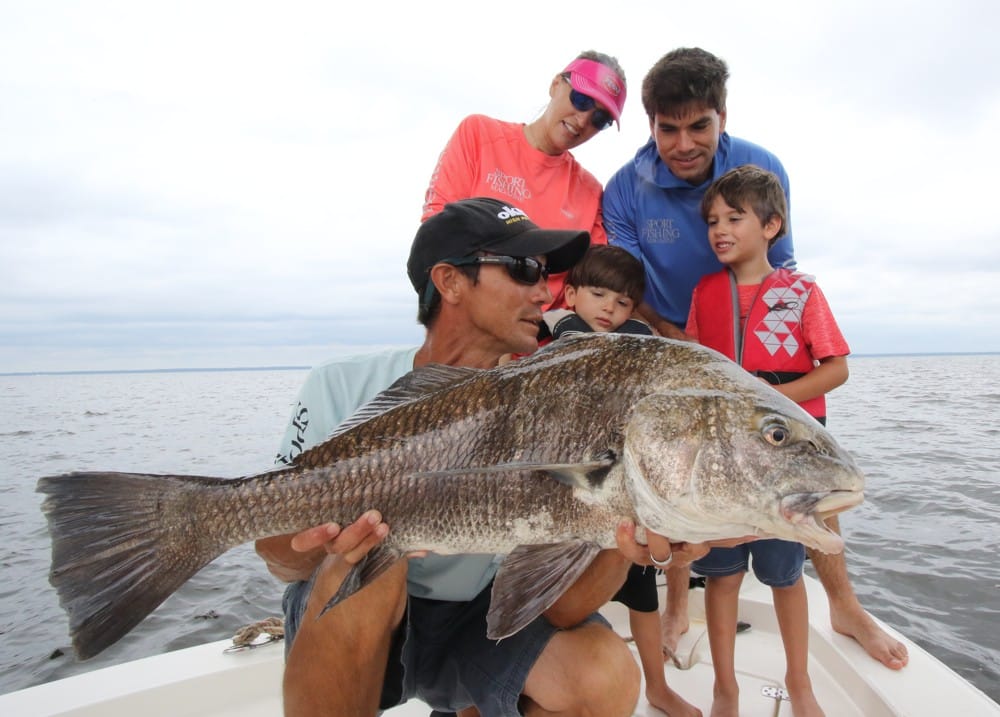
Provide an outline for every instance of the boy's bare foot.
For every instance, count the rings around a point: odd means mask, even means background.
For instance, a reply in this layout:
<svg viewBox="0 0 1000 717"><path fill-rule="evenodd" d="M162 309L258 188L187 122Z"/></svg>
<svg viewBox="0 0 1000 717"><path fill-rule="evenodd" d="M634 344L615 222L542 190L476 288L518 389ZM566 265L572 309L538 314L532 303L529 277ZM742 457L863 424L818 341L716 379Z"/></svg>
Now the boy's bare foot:
<svg viewBox="0 0 1000 717"><path fill-rule="evenodd" d="M877 660L890 669L899 670L908 664L908 652L905 645L885 632L858 603L853 609L838 609L831 603L831 623L834 630L839 633L855 639L871 657Z"/></svg>
<svg viewBox="0 0 1000 717"><path fill-rule="evenodd" d="M739 692L721 692L717 689L714 693L712 707L710 717L739 717Z"/></svg>
<svg viewBox="0 0 1000 717"><path fill-rule="evenodd" d="M657 688L647 686L646 693L646 699L650 704L671 717L702 717L702 712L693 705L687 702L668 686Z"/></svg>
<svg viewBox="0 0 1000 717"><path fill-rule="evenodd" d="M803 679L797 680L786 675L786 687L794 717L825 717L825 714L818 704L812 689L811 682L807 676Z"/></svg>

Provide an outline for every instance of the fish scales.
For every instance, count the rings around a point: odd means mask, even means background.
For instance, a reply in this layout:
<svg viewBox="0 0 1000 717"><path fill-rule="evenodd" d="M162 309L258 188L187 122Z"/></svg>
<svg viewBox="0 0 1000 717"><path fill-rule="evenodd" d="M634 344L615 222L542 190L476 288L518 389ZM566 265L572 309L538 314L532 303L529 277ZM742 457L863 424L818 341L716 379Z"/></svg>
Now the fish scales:
<svg viewBox="0 0 1000 717"><path fill-rule="evenodd" d="M68 474L39 480L53 545L51 578L70 617L70 630L78 655L92 656L122 636L204 565L236 544L334 521L346 525L367 509L377 508L392 528L383 546L392 556L416 550L532 554L533 545L555 546L544 554L556 573L585 567L595 547L581 560L580 544L611 547L617 521L624 516L677 540L700 540L753 534L774 535L832 550L843 544L820 524L823 517L861 502L863 481L857 466L824 429L800 408L716 352L693 344L652 337L593 334L561 340L531 356L489 371L431 366L409 374L349 420L325 442L303 453L291 467L237 479L113 473ZM540 611L531 598L537 590L513 567L498 574L504 593ZM514 621L498 620L513 630L532 615L529 610ZM492 606L502 615L509 605Z"/></svg>

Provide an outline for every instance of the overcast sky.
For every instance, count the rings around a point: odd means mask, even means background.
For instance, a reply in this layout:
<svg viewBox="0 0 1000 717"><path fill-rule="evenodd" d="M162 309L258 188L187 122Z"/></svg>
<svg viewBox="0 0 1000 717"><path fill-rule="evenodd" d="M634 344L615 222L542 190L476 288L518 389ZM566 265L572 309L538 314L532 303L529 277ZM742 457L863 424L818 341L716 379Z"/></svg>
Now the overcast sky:
<svg viewBox="0 0 1000 717"><path fill-rule="evenodd" d="M768 147L782 159L791 178L793 227L799 267L817 276L855 353L1000 351L1000 217L995 216L1000 126L1000 11L993 2L588 2L408 2L390 3L153 1L0 2L0 371L311 365L350 345L412 344L422 337L404 264L436 157L459 121L470 112L529 122L545 107L549 80L583 49L598 49L621 59L630 88L620 132L607 130L574 153L604 183L649 136L638 90L645 72L662 55L677 46L704 46L730 63L728 131Z"/></svg>

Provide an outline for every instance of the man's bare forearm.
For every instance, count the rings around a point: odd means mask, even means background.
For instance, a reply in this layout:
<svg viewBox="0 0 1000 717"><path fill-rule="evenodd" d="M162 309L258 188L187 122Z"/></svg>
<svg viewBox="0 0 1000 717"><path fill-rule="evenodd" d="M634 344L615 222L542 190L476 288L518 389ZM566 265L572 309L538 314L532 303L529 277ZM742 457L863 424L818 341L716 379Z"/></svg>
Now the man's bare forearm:
<svg viewBox="0 0 1000 717"><path fill-rule="evenodd" d="M577 625L608 602L621 587L624 582L631 563L616 549L608 549L600 552L588 568L581 576L544 614L555 627L567 628Z"/></svg>
<svg viewBox="0 0 1000 717"><path fill-rule="evenodd" d="M277 578L285 582L291 582L308 579L317 566L321 563L326 553L322 547L306 552L302 552L292 549L291 542L295 534L287 534L259 539L255 544L256 553L266 562L269 571Z"/></svg>

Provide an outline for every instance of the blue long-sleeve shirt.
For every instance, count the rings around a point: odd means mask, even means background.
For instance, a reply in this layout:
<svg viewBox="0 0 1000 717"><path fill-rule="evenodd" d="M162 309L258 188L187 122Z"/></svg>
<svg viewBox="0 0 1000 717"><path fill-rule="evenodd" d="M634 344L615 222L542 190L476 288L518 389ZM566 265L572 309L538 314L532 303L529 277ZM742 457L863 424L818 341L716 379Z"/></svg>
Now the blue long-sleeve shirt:
<svg viewBox="0 0 1000 717"><path fill-rule="evenodd" d="M709 245L707 226L700 214L701 200L710 183L730 169L746 164L753 164L776 173L789 199L789 183L787 173L776 156L759 146L723 133L714 160L712 176L701 185L695 186L674 176L660 157L652 137L608 182L603 198L604 222L610 244L625 248L643 263L646 274L646 303L663 318L682 328L687 321L693 289L702 276L716 272L723 268ZM794 268L794 254L790 221L788 231L769 251L768 257L772 266Z"/></svg>

